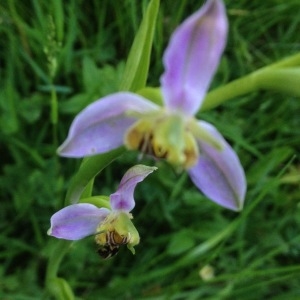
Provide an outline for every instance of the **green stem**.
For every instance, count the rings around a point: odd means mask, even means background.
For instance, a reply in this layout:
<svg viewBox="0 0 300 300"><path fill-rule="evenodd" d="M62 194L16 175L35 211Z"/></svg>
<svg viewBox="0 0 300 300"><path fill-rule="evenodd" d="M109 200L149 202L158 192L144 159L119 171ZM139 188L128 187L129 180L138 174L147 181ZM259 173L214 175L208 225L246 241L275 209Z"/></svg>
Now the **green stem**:
<svg viewBox="0 0 300 300"><path fill-rule="evenodd" d="M254 77L256 72L252 73L248 75L233 81L214 90L208 93L201 107L201 111L209 110L225 102L230 99L243 95L255 90L255 84Z"/></svg>
<svg viewBox="0 0 300 300"><path fill-rule="evenodd" d="M68 205L71 203L78 202L83 195L87 198L92 191L92 185L89 183L93 182L95 176L104 168L125 151L124 146L107 153L91 157L84 159L68 190L65 204ZM46 278L46 286L49 292L59 300L74 300L75 298L72 290L67 281L57 276L58 269L63 258L69 249L71 244L71 241L59 240L54 242L56 242L56 246L53 250L49 258L47 267ZM85 192L87 188L89 192Z"/></svg>
<svg viewBox="0 0 300 300"><path fill-rule="evenodd" d="M58 240L50 256L49 261L47 268L46 275L46 281L57 276L57 272L62 259L69 249L71 243L70 241L62 240Z"/></svg>
<svg viewBox="0 0 300 300"><path fill-rule="evenodd" d="M228 83L228 84L222 86L209 92L206 97L201 108L201 111L205 111L213 108L221 104L230 99L247 94L248 93L257 90L261 88L261 80L264 76L264 73L269 73L273 69L295 67L300 65L300 53L297 53L280 61L267 66L257 70L245 76Z"/></svg>
<svg viewBox="0 0 300 300"><path fill-rule="evenodd" d="M61 300L74 300L75 297L71 288L67 282L62 278L57 277L57 273L61 262L64 256L67 252L71 245L71 241L60 240L55 242L56 244L49 258L46 273L46 281L45 279L47 289L56 299Z"/></svg>

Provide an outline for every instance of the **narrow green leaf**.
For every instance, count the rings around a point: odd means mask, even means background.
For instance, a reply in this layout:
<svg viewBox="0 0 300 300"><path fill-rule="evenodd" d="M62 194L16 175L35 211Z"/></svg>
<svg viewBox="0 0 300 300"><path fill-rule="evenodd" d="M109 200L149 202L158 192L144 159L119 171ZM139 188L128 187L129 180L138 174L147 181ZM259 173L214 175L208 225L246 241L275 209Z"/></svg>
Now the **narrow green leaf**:
<svg viewBox="0 0 300 300"><path fill-rule="evenodd" d="M94 205L100 208L104 207L110 209L112 209L111 208L109 200L110 199L109 196L105 196L101 195L102 196L95 196L91 197L83 198L80 199L79 203L89 203Z"/></svg>
<svg viewBox="0 0 300 300"><path fill-rule="evenodd" d="M26 62L31 67L34 72L42 81L48 85L51 85L51 80L41 67L39 63L34 59L28 55L29 54L24 51L20 50L22 56Z"/></svg>
<svg viewBox="0 0 300 300"><path fill-rule="evenodd" d="M92 59L87 56L86 55L83 59L83 64L82 62L83 67L82 71L84 88L85 88L86 91L94 91L99 84L99 83L96 79L100 77L99 74L100 73L95 63Z"/></svg>
<svg viewBox="0 0 300 300"><path fill-rule="evenodd" d="M82 198L80 199L88 197L92 196L94 182L94 178L92 178L86 186L82 193L80 198Z"/></svg>
<svg viewBox="0 0 300 300"><path fill-rule="evenodd" d="M76 298L75 297L71 288L67 281L65 279L56 277L56 278L51 279L48 283L48 289L51 293L57 300L73 300Z"/></svg>
<svg viewBox="0 0 300 300"><path fill-rule="evenodd" d="M153 40L154 32L159 6L159 0L152 0L149 5L147 9L144 17L137 33L130 51L119 89L122 90L136 91L144 87L146 83L149 68L151 51Z"/></svg>
<svg viewBox="0 0 300 300"><path fill-rule="evenodd" d="M102 154L90 157L84 159L78 171L73 178L67 193L65 201L65 205L69 205L71 203L77 203L81 197L86 187L91 188L89 185L90 181L101 171L115 159L121 155L125 150L123 146L119 148L114 150L107 153ZM87 195L85 192L84 196L86 197Z"/></svg>
<svg viewBox="0 0 300 300"><path fill-rule="evenodd" d="M265 184L267 176L270 176L271 171L277 168L281 168L280 167L285 164L283 163L293 156L293 149L287 146L277 147L270 151L255 162L251 166L248 170L247 175L247 180L249 184L257 183L257 187Z"/></svg>
<svg viewBox="0 0 300 300"><path fill-rule="evenodd" d="M142 89L137 91L137 95L138 94L144 97L149 100L158 105L163 106L163 101L162 97L161 90L160 88L146 87Z"/></svg>
<svg viewBox="0 0 300 300"><path fill-rule="evenodd" d="M56 33L58 42L62 43L64 35L64 15L63 4L61 0L53 0L52 2L53 6L54 20L55 18Z"/></svg>

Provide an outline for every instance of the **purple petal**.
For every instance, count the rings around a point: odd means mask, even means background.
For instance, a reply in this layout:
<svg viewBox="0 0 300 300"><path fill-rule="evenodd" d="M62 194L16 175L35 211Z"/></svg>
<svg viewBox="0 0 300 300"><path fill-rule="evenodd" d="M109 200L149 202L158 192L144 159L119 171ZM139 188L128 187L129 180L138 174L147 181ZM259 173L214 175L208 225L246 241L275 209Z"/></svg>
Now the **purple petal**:
<svg viewBox="0 0 300 300"><path fill-rule="evenodd" d="M91 204L85 203L81 203L68 206L60 210L53 215L50 220L51 224L48 234L57 238L69 240L78 240L90 235L95 234L98 226L106 217L110 212L110 210L103 208L99 208Z"/></svg>
<svg viewBox="0 0 300 300"><path fill-rule="evenodd" d="M246 181L244 171L238 157L234 151L213 125L200 120L199 124L202 128L207 130L214 138L219 140L219 143L224 146L221 151L202 141L198 141L200 146L200 157L196 165L192 168L189 171L190 176L195 185L209 198L220 205L236 211L242 210L246 191Z"/></svg>
<svg viewBox="0 0 300 300"><path fill-rule="evenodd" d="M72 124L66 141L59 147L58 152L59 155L67 157L82 157L106 152L123 145L123 140L126 130L135 122L135 118L128 116L128 112L146 113L157 109L156 105L142 97L132 93L126 92L120 92L105 97L98 100L91 104L76 116Z"/></svg>
<svg viewBox="0 0 300 300"><path fill-rule="evenodd" d="M142 165L136 165L128 170L123 177L117 190L114 194L110 195L110 202L112 210L117 211L121 210L123 211L130 212L134 208L135 204L134 197L134 190L137 184L138 183L144 180L144 178L158 168L154 167L150 167Z"/></svg>
<svg viewBox="0 0 300 300"><path fill-rule="evenodd" d="M170 108L181 111L189 115L193 115L197 112L201 105L213 76L217 68L226 43L227 32L228 24L224 5L221 0L208 0L206 4L199 10L188 18L176 29L172 36L164 55L164 61L165 71L161 78L162 91L164 96L165 105Z"/></svg>

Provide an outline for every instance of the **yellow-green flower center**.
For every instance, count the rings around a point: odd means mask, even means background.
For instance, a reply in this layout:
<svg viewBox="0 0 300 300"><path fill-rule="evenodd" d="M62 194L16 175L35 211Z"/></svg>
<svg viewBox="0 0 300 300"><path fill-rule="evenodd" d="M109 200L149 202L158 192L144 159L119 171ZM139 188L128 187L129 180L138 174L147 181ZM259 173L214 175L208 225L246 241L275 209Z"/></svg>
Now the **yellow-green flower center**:
<svg viewBox="0 0 300 300"><path fill-rule="evenodd" d="M147 116L142 118L132 125L127 132L125 139L125 144L129 150L138 150L144 153L152 155L158 158L166 159L168 162L177 167L182 167L187 169L193 166L196 162L198 158L198 147L195 139L189 128L188 123L182 116L177 114L167 115L164 113L154 116Z"/></svg>
<svg viewBox="0 0 300 300"><path fill-rule="evenodd" d="M100 247L107 246L112 247L116 247L127 244L128 250L129 248L134 255L135 251L133 247L139 244L140 237L137 231L131 220L133 216L129 213L123 212L118 212L116 213L112 213L108 215L104 222L100 223L97 229L97 232L95 236L95 241Z"/></svg>

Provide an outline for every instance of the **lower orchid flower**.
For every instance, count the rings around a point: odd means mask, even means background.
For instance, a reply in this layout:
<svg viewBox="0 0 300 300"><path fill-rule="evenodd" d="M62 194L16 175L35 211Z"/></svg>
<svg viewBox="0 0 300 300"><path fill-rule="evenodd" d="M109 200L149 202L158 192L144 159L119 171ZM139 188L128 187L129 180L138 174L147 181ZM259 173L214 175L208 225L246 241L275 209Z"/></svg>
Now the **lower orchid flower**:
<svg viewBox="0 0 300 300"><path fill-rule="evenodd" d="M128 170L123 177L116 192L109 196L110 209L104 207L100 208L90 203L80 203L68 206L55 213L51 218L51 226L47 234L57 238L69 240L78 240L91 235L95 235L95 241L100 247L98 251L101 256L108 258L117 253L120 245L126 244L133 254L135 253L134 246L138 245L140 239L137 231L131 220L132 218L131 210L135 207L134 194L134 190L137 184L145 179L151 173L157 168L140 165L136 165Z"/></svg>
<svg viewBox="0 0 300 300"><path fill-rule="evenodd" d="M222 0L208 0L204 6L188 18L176 29L164 54L163 60L165 71L161 78L161 85L164 107L160 107L142 96L129 92L121 92L109 95L91 104L76 117L71 126L67 139L58 149L59 155L67 157L83 157L103 153L124 145L131 150L137 150L155 157L165 159L178 169L186 169L195 185L211 200L227 208L238 211L242 209L246 191L246 183L244 171L237 155L214 126L204 121L196 120L195 115L200 108L210 83L217 68L226 43L228 24L224 5Z"/></svg>

